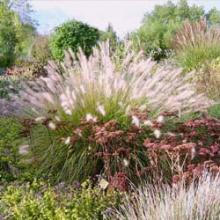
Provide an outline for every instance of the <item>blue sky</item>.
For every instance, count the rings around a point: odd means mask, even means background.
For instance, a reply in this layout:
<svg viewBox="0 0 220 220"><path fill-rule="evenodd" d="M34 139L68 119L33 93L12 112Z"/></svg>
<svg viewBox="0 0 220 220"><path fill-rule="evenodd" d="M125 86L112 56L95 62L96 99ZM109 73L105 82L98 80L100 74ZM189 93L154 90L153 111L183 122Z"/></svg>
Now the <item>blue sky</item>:
<svg viewBox="0 0 220 220"><path fill-rule="evenodd" d="M67 20L74 18L81 21L85 22L104 31L108 24L111 23L119 36L122 37L128 32L135 30L141 23L144 13L148 12L152 10L156 4L162 4L168 1L164 0L98 0L94 1L92 0L30 0L31 4L34 11L33 17L39 22L38 31L43 34L47 34L51 32L55 26L56 26ZM220 9L220 0L188 0L189 4L196 4L204 6L205 9L208 10L213 7Z"/></svg>

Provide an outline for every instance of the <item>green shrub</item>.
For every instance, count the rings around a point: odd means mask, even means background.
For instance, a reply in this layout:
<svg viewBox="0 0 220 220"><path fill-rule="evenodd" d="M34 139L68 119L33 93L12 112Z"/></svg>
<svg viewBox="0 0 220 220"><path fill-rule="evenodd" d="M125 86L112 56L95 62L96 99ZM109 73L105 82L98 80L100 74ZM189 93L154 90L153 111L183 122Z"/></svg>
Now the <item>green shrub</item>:
<svg viewBox="0 0 220 220"><path fill-rule="evenodd" d="M0 117L0 181L3 180L9 180L13 179L17 176L18 172L19 156L19 147L22 143L20 133L22 130L22 126L16 119L12 118L4 117Z"/></svg>
<svg viewBox="0 0 220 220"><path fill-rule="evenodd" d="M216 9L218 8L213 8L208 12L207 17L208 20L211 25L215 24L219 25L220 23L220 15L219 10Z"/></svg>
<svg viewBox="0 0 220 220"><path fill-rule="evenodd" d="M86 55L88 56L90 55L92 51L92 47L96 45L99 39L100 35L100 34L99 30L95 28L81 22L73 20L74 21L69 21L56 28L55 31L51 37L51 41L50 46L52 54L55 59L62 60L64 57L64 50L71 48L74 53L78 52L79 47L83 50Z"/></svg>
<svg viewBox="0 0 220 220"><path fill-rule="evenodd" d="M91 220L95 219L99 220L103 219L102 214L107 208L111 208L118 205L120 196L117 192L105 192L98 187L92 188L90 183L86 182L77 188L73 186L66 186L63 182L57 186L52 187L47 184L42 182L40 183L33 182L32 184L24 184L20 186L17 184L12 184L0 193L0 217L7 217L7 219L22 220L28 219L35 220L71 220Z"/></svg>
<svg viewBox="0 0 220 220"><path fill-rule="evenodd" d="M8 67L14 64L16 58L27 55L28 48L30 44L35 33L35 29L32 22L30 20L25 22L22 20L28 13L28 8L29 8L27 3L23 1L20 5L25 8L25 13L22 14L22 19L20 15L13 7L18 3L15 1L9 1L1 1L0 6L0 67Z"/></svg>
<svg viewBox="0 0 220 220"><path fill-rule="evenodd" d="M131 37L133 44L134 51L143 50L145 54L151 56L155 60L160 60L169 56L170 50L169 43L168 43L172 35L174 30L176 29L176 25L175 24L171 24L169 28L169 32L168 33L168 28L164 25L162 25L160 21L155 21L154 23L150 24L144 24L139 28L137 32L133 33Z"/></svg>
<svg viewBox="0 0 220 220"><path fill-rule="evenodd" d="M16 45L18 41L16 34L16 26L15 21L17 18L14 12L9 9L6 5L5 3L1 3L0 8L0 67L5 67L9 66L14 63L16 50Z"/></svg>

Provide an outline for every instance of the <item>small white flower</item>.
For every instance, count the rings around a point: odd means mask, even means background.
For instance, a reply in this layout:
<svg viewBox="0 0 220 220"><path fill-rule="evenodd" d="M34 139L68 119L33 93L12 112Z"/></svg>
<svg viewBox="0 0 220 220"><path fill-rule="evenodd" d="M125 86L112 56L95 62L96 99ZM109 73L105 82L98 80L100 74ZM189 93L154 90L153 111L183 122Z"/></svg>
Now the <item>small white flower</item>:
<svg viewBox="0 0 220 220"><path fill-rule="evenodd" d="M195 159L194 158L196 155L196 150L194 146L191 150L191 159Z"/></svg>
<svg viewBox="0 0 220 220"><path fill-rule="evenodd" d="M156 138L160 138L161 134L161 131L159 129L155 129L157 130L154 130L154 135Z"/></svg>
<svg viewBox="0 0 220 220"><path fill-rule="evenodd" d="M77 129L73 132L76 134L81 137L82 137L82 133L81 129Z"/></svg>
<svg viewBox="0 0 220 220"><path fill-rule="evenodd" d="M145 120L144 123L145 127L146 126L152 127L153 125L153 123L149 120Z"/></svg>
<svg viewBox="0 0 220 220"><path fill-rule="evenodd" d="M164 116L160 115L160 117L159 115L156 121L159 123L163 123L164 121Z"/></svg>
<svg viewBox="0 0 220 220"><path fill-rule="evenodd" d="M183 144L187 143L187 140L185 138L182 142Z"/></svg>
<svg viewBox="0 0 220 220"><path fill-rule="evenodd" d="M86 120L87 122L91 121L96 122L97 120L97 118L93 116L89 113L86 115Z"/></svg>
<svg viewBox="0 0 220 220"><path fill-rule="evenodd" d="M71 138L69 137L67 137L64 142L67 146L68 144L69 146Z"/></svg>
<svg viewBox="0 0 220 220"><path fill-rule="evenodd" d="M89 112L86 116L86 121L89 121L93 119L93 117Z"/></svg>
<svg viewBox="0 0 220 220"><path fill-rule="evenodd" d="M55 116L55 120L59 122L61 121L60 117L59 116Z"/></svg>
<svg viewBox="0 0 220 220"><path fill-rule="evenodd" d="M55 122L54 124L51 120L48 124L48 126L51 130L55 130L56 128Z"/></svg>
<svg viewBox="0 0 220 220"><path fill-rule="evenodd" d="M106 113L103 105L98 105L97 109L104 117L106 114Z"/></svg>
<svg viewBox="0 0 220 220"><path fill-rule="evenodd" d="M35 118L35 122L41 123L42 122L46 119L44 116L39 117Z"/></svg>
<svg viewBox="0 0 220 220"><path fill-rule="evenodd" d="M142 105L138 108L142 111L146 110L146 107L148 107L144 104Z"/></svg>
<svg viewBox="0 0 220 220"><path fill-rule="evenodd" d="M72 111L70 109L66 109L64 110L67 115L72 115Z"/></svg>
<svg viewBox="0 0 220 220"><path fill-rule="evenodd" d="M132 116L132 124L133 124L138 127L140 127L140 122L137 116Z"/></svg>
<svg viewBox="0 0 220 220"><path fill-rule="evenodd" d="M168 132L166 133L168 136L175 137L176 135L176 134L172 132Z"/></svg>
<svg viewBox="0 0 220 220"><path fill-rule="evenodd" d="M29 145L23 145L19 147L19 154L24 155L28 154L29 150Z"/></svg>
<svg viewBox="0 0 220 220"><path fill-rule="evenodd" d="M129 161L127 159L123 159L123 163L125 167L128 167L129 165Z"/></svg>
<svg viewBox="0 0 220 220"><path fill-rule="evenodd" d="M98 185L99 185L100 188L104 190L108 187L109 183L109 182L104 179L101 179Z"/></svg>

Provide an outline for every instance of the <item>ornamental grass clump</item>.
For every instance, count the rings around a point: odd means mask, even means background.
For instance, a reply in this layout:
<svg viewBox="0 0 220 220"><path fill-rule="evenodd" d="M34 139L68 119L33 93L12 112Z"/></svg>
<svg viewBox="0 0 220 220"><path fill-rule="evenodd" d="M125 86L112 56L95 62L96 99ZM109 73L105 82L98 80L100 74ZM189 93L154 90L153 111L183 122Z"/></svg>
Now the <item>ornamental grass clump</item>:
<svg viewBox="0 0 220 220"><path fill-rule="evenodd" d="M174 186L165 185L161 186L147 184L135 190L131 196L127 196L123 205L117 210L113 210L111 214L110 210L106 215L105 219L126 220L130 219L135 220L163 220L167 219L172 220L182 219L187 220L195 220L220 219L220 187L219 189L220 180L219 175L214 178L211 174L205 173L199 180L192 182L187 188L184 181Z"/></svg>
<svg viewBox="0 0 220 220"><path fill-rule="evenodd" d="M145 166L148 160L141 146L146 135L154 135L160 138L160 131L155 129L148 131L142 128L146 119L146 126L151 126L151 118L166 110L184 113L192 110L196 111L205 110L212 102L202 94L198 94L193 90L193 86L187 82L189 76L181 77L181 70L167 67L159 68L156 63L143 57L141 53L135 54L128 49L122 58L120 67L113 62L115 59L114 54L110 54L109 45L103 42L99 48L95 48L92 56L88 58L80 51L76 59L70 52L66 52L65 62L59 67L52 63L47 67L48 75L24 84L22 89L16 98L24 110L23 115L30 118L25 121L26 130L22 133L30 137L31 147L33 154L33 164L37 164L37 170L46 175L52 174L56 180L84 180L91 176L103 173L109 182L113 181L115 176L123 176L124 179L137 176L138 172ZM135 165L131 169L120 165L129 163ZM146 118L142 118L141 114L146 114ZM120 147L123 152L119 153Z"/></svg>
<svg viewBox="0 0 220 220"><path fill-rule="evenodd" d="M209 62L204 63L203 67L200 70L196 72L195 79L194 79L197 85L198 91L201 92L205 93L208 97L214 100L219 101L220 97L220 55L219 57Z"/></svg>
<svg viewBox="0 0 220 220"><path fill-rule="evenodd" d="M203 110L210 105L210 101L206 97L201 94L196 94L192 85L187 82L188 77L183 78L181 75L181 70L167 67L157 67L156 63L143 57L141 51L138 55L127 49L121 61L121 67L118 71L113 61L114 55L110 55L109 45L106 43L102 43L99 48L95 48L93 55L88 58L80 51L76 60L72 53L66 52L66 58L63 64L63 72L54 62L47 66L48 76L39 78L34 81L26 83L17 98L18 98L22 106L36 117L41 116L52 117L56 116L63 120L67 119L69 121L76 122L90 114L95 117L108 119L124 117L133 107L142 110L147 107L158 112L163 110L176 111Z"/></svg>
<svg viewBox="0 0 220 220"><path fill-rule="evenodd" d="M187 72L192 70L197 69L197 70L201 68L205 62L209 62L214 59L218 58L220 55L220 32L218 28L214 27L209 27L205 19L202 19L198 22L194 22L186 21L183 26L176 34L172 43L174 51L175 49L177 63Z"/></svg>

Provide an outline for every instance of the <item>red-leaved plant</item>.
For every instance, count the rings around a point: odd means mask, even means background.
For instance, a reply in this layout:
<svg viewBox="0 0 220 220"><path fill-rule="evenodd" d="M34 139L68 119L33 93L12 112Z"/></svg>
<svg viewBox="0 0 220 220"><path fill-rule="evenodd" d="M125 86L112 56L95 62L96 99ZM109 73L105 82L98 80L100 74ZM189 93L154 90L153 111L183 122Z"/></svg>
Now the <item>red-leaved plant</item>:
<svg viewBox="0 0 220 220"><path fill-rule="evenodd" d="M160 177L167 180L171 180L175 183L183 178L190 182L196 176L200 176L206 168L207 169L213 172L220 172L220 121L216 119L204 117L202 118L190 120L176 126L172 133L166 133L160 140L150 139L149 138L145 140L144 145L147 149L149 158L151 163L149 167L154 176Z"/></svg>

